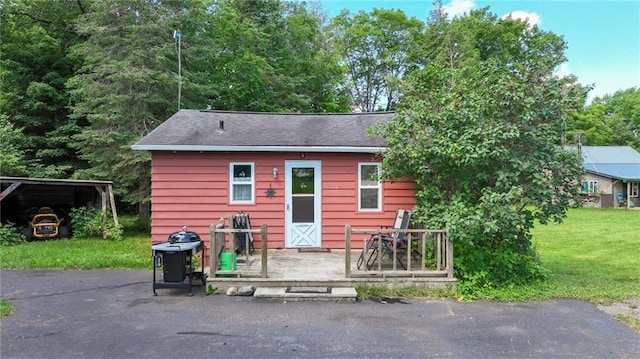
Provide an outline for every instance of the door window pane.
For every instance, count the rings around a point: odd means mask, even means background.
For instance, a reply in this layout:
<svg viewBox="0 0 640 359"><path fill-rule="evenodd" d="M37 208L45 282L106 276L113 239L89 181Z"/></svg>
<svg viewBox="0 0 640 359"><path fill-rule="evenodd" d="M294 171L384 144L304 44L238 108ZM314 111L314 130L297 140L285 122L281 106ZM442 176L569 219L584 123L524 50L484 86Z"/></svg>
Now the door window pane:
<svg viewBox="0 0 640 359"><path fill-rule="evenodd" d="M314 197L312 196L302 195L304 196L296 196L292 197L292 223L314 223Z"/></svg>
<svg viewBox="0 0 640 359"><path fill-rule="evenodd" d="M314 194L314 168L292 168L292 194Z"/></svg>
<svg viewBox="0 0 640 359"><path fill-rule="evenodd" d="M315 187L315 173L314 168L302 168L292 168L292 221L295 223L314 223L314 211L315 203L314 199Z"/></svg>

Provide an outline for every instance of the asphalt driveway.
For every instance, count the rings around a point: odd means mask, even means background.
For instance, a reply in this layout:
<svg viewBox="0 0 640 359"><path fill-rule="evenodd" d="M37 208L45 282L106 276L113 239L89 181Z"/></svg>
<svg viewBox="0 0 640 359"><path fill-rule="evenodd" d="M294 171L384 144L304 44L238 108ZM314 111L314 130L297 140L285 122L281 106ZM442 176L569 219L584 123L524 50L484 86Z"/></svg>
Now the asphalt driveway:
<svg viewBox="0 0 640 359"><path fill-rule="evenodd" d="M32 270L28 271L0 271L0 295L15 305L15 312L1 321L0 358L158 358L179 357L218 358L562 358L640 358L640 334L589 304L571 299L509 304L485 302L461 303L449 300L416 300L385 304L368 301L351 303L309 302L268 302L249 297L206 296L200 288L189 298L183 290L159 289L157 298L152 295L151 271L105 270L71 271Z"/></svg>

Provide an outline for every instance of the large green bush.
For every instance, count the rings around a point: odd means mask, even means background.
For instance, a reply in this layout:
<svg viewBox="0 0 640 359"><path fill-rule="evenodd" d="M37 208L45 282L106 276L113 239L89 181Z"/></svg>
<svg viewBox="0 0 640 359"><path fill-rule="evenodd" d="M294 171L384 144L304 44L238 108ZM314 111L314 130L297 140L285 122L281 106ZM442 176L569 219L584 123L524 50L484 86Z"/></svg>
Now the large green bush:
<svg viewBox="0 0 640 359"><path fill-rule="evenodd" d="M80 207L78 208L72 208L70 212L72 227L73 238L80 238L101 237L106 236L106 239L122 239L122 230L121 226L116 226L112 219L103 212L93 208Z"/></svg>
<svg viewBox="0 0 640 359"><path fill-rule="evenodd" d="M498 18L485 9L451 20L444 18L429 25L429 49L447 56L440 57L426 52L424 65L412 73L404 90L405 97L394 121L377 133L387 138L388 145L383 164L383 176L389 180L404 178L413 180L416 185L415 220L431 228L447 228L455 246L455 275L460 281L461 294L468 297L481 296L487 289L533 282L544 278L546 274L531 243L531 230L536 221L542 224L561 221L570 205L576 201L582 172L581 159L577 152L562 148L560 140L566 116L584 103L585 91L573 77L557 77L553 70L564 61L562 38L519 21Z"/></svg>
<svg viewBox="0 0 640 359"><path fill-rule="evenodd" d="M27 239L23 233L12 223L0 224L0 246L8 246L20 244L24 243Z"/></svg>

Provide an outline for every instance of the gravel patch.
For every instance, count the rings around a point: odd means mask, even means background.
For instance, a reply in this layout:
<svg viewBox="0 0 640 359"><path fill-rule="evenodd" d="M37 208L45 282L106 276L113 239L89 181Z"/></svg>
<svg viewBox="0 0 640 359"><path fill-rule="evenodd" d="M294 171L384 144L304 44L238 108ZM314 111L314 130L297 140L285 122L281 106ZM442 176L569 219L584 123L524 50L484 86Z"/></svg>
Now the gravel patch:
<svg viewBox="0 0 640 359"><path fill-rule="evenodd" d="M634 318L636 321L640 322L640 299L636 298L630 298L625 300L606 305L601 304L596 306L597 308L612 316L622 315L628 317Z"/></svg>

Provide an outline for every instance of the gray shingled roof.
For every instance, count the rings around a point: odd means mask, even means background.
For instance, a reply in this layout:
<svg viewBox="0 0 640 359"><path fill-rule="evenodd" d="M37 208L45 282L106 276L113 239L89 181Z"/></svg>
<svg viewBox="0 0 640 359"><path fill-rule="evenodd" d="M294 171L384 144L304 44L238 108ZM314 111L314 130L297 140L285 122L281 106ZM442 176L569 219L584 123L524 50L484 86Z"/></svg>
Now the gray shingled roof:
<svg viewBox="0 0 640 359"><path fill-rule="evenodd" d="M393 120L394 114L390 112L331 114L296 114L182 110L175 114L133 146L134 150L224 151L245 150L261 151L276 150L281 151L294 150L319 151L328 150L334 152L365 152L382 149L386 143L383 138L369 135L366 130L372 126Z"/></svg>

